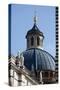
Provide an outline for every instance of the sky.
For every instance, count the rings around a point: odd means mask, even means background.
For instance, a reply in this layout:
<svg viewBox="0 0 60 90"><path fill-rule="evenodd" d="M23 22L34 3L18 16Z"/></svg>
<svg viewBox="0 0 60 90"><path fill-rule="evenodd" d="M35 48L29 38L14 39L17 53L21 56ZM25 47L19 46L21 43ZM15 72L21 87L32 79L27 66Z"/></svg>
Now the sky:
<svg viewBox="0 0 60 90"><path fill-rule="evenodd" d="M26 37L27 31L28 31L33 27L34 21L34 19L33 21L35 11L36 11L37 21L37 25L40 31L43 32L45 38L44 39L43 45L43 49L48 52L53 56L55 57L55 7L53 6L42 6L38 5L40 6L34 5L30 5L12 4L11 9L11 52L13 55L17 55L18 51L23 52L21 51L25 51L27 47L26 48L27 44L26 46L26 40L25 35Z"/></svg>

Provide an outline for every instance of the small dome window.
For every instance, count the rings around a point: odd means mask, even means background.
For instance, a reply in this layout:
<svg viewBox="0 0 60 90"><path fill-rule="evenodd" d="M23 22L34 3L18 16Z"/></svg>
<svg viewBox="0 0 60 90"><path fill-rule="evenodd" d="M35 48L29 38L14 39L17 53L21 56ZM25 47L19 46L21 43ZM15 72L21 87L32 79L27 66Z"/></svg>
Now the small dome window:
<svg viewBox="0 0 60 90"><path fill-rule="evenodd" d="M46 76L44 77L48 77L49 76L49 72L45 71L44 75Z"/></svg>
<svg viewBox="0 0 60 90"><path fill-rule="evenodd" d="M34 39L32 35L31 40L31 46L35 45L34 44Z"/></svg>
<svg viewBox="0 0 60 90"><path fill-rule="evenodd" d="M40 39L41 38L37 37L37 44L39 47L40 43Z"/></svg>

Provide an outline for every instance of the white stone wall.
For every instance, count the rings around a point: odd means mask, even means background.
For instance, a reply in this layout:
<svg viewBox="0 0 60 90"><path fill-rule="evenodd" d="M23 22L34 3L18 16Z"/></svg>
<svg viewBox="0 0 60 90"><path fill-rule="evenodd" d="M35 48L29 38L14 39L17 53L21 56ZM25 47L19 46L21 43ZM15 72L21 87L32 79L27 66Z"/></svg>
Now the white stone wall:
<svg viewBox="0 0 60 90"><path fill-rule="evenodd" d="M11 86L18 86L18 76L16 72L15 73L13 69L11 69L10 72L10 78Z"/></svg>
<svg viewBox="0 0 60 90"><path fill-rule="evenodd" d="M25 76L25 73L23 73L19 71L17 70L19 69L15 70L14 67L18 67L15 65L15 59L16 60L13 56L11 59L11 63L13 64L10 64L15 66L12 66L9 71L9 77L10 85L13 86L23 86L32 85L33 83L30 79ZM24 58L22 56L19 61L20 61L21 65L25 64L24 63Z"/></svg>
<svg viewBox="0 0 60 90"><path fill-rule="evenodd" d="M11 77L10 78L11 86L15 86L13 87L20 86L25 86L32 85L32 82L28 79L22 74L17 74L16 72L11 69L10 71L10 75ZM18 81L21 80L21 82Z"/></svg>

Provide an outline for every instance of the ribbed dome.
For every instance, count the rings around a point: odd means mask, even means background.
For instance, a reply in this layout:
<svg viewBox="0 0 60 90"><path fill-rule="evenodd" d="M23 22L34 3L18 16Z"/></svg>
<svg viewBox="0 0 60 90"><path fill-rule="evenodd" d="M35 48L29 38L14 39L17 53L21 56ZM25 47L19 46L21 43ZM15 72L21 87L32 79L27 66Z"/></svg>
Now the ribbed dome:
<svg viewBox="0 0 60 90"><path fill-rule="evenodd" d="M33 48L29 49L23 52L24 59L24 63L26 67L30 70L31 70L33 64L34 68L34 70L43 70L44 72L44 70L48 71L46 70L55 71L55 61L53 57L47 52L43 50L36 48Z"/></svg>
<svg viewBox="0 0 60 90"><path fill-rule="evenodd" d="M31 34L36 35L34 34L38 35L37 34L44 37L42 32L39 30L36 24L35 23L31 30L28 31L26 37L26 39L28 35L33 35Z"/></svg>

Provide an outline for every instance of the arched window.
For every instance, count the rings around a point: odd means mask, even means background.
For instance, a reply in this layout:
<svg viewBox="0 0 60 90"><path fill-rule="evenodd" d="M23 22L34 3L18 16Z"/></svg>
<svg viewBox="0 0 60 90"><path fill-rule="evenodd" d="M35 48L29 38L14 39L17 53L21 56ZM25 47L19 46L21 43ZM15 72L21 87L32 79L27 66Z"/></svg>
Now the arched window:
<svg viewBox="0 0 60 90"><path fill-rule="evenodd" d="M43 46L43 41L44 40L40 39L40 46Z"/></svg>
<svg viewBox="0 0 60 90"><path fill-rule="evenodd" d="M34 42L34 38L32 36L31 38L31 46L33 46Z"/></svg>
<svg viewBox="0 0 60 90"><path fill-rule="evenodd" d="M53 72L51 70L50 74L50 77L53 77Z"/></svg>
<svg viewBox="0 0 60 90"><path fill-rule="evenodd" d="M44 77L47 77L48 79L49 74L49 73L50 72L46 71L45 70Z"/></svg>
<svg viewBox="0 0 60 90"><path fill-rule="evenodd" d="M37 37L37 45L40 45L40 39L41 38Z"/></svg>

